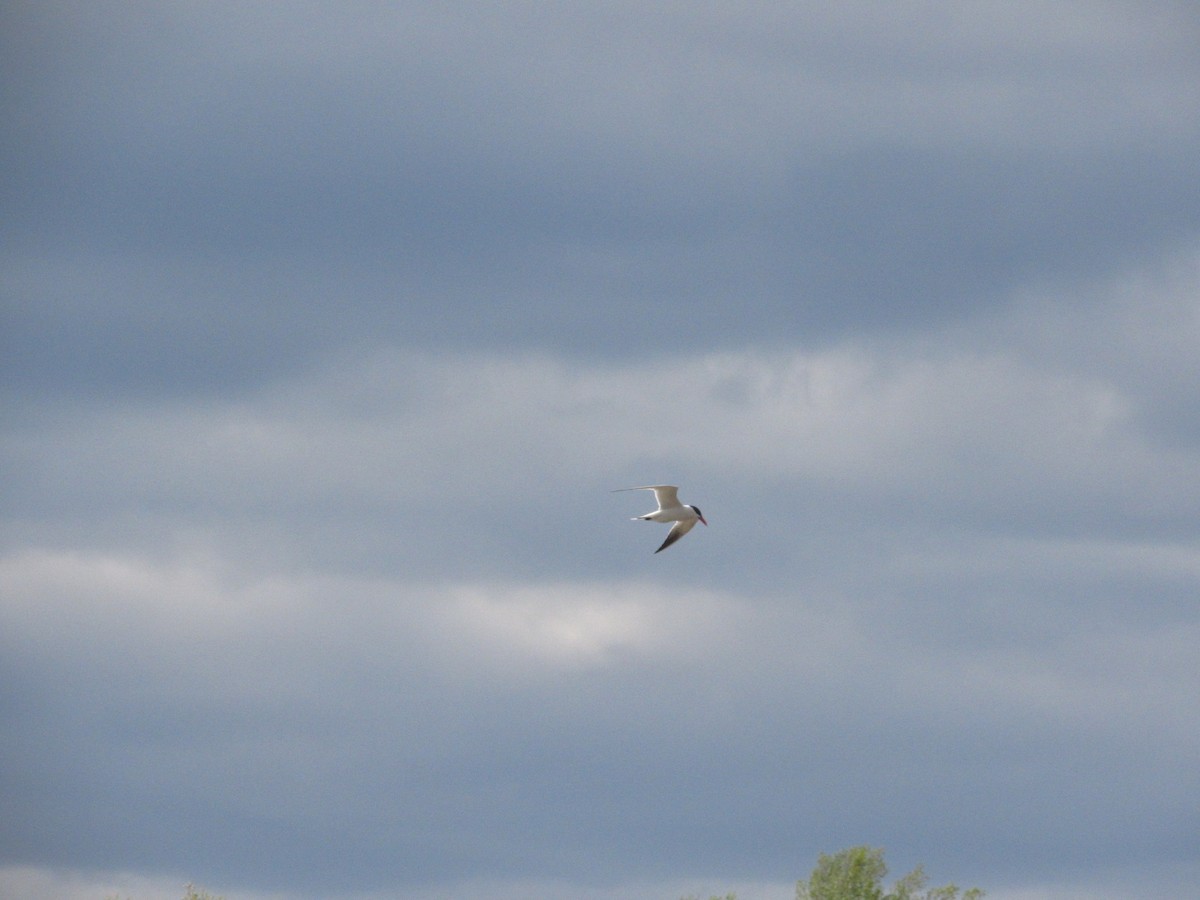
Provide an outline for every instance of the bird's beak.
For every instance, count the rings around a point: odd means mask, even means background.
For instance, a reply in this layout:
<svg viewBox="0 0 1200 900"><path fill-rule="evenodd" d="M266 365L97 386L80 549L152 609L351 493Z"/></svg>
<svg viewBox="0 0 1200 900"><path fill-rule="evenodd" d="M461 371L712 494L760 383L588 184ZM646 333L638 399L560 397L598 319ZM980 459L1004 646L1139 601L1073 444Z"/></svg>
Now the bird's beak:
<svg viewBox="0 0 1200 900"><path fill-rule="evenodd" d="M701 522L707 526L707 522L703 516L704 515L699 515L699 518Z"/></svg>

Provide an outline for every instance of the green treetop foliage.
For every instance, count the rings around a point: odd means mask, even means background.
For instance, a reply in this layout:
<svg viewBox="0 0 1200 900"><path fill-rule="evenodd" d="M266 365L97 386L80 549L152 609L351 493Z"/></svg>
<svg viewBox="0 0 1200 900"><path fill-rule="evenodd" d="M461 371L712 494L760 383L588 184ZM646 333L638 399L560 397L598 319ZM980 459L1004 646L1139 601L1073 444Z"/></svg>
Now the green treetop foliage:
<svg viewBox="0 0 1200 900"><path fill-rule="evenodd" d="M952 884L934 888L927 887L928 880L920 865L898 881L885 893L882 882L887 873L883 850L864 846L856 846L831 855L821 854L809 879L798 881L796 888L796 900L982 900L985 892L975 887L960 894L959 888ZM187 884L183 900L224 900ZM733 892L721 897L713 896L709 900L738 900ZM700 900L694 895L679 900ZM120 900L116 896L107 900Z"/></svg>
<svg viewBox="0 0 1200 900"><path fill-rule="evenodd" d="M934 888L927 887L928 880L920 866L896 882L888 892L884 891L883 880L887 873L883 850L859 845L831 855L821 854L809 880L797 882L796 900L960 900L959 887L952 884ZM961 900L981 900L985 893L976 887L962 893Z"/></svg>

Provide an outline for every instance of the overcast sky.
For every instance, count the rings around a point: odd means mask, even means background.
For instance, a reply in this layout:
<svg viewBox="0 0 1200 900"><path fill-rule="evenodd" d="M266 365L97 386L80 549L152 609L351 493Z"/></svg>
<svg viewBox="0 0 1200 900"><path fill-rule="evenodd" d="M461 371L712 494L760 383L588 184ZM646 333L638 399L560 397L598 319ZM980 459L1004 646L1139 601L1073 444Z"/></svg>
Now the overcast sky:
<svg viewBox="0 0 1200 900"><path fill-rule="evenodd" d="M37 900L180 897L186 881L238 899L664 900L736 890L742 900L784 900L820 854L863 843L885 848L894 876L922 862L934 882L984 886L995 900L1142 900L1190 895L1200 877L1200 19L1192 2L775 3L88 2L5 4L0 65L4 85L0 569L0 894ZM710 521L658 556L664 526L628 520L653 508L653 496L610 489L670 482Z"/></svg>

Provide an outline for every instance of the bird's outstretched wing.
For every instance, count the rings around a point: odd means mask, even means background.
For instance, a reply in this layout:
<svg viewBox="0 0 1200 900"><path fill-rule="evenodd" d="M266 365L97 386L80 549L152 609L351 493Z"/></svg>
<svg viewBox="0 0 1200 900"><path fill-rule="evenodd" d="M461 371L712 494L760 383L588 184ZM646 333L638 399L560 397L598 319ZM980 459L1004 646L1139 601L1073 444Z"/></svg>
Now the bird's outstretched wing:
<svg viewBox="0 0 1200 900"><path fill-rule="evenodd" d="M670 530L662 545L654 553L660 552L676 542L690 531L696 523L697 519L677 521Z"/></svg>
<svg viewBox="0 0 1200 900"><path fill-rule="evenodd" d="M612 492L632 491L637 490L653 490L659 509L671 509L679 506L679 502L677 496L678 487L673 485L652 485L648 486L631 487L626 489L618 489Z"/></svg>

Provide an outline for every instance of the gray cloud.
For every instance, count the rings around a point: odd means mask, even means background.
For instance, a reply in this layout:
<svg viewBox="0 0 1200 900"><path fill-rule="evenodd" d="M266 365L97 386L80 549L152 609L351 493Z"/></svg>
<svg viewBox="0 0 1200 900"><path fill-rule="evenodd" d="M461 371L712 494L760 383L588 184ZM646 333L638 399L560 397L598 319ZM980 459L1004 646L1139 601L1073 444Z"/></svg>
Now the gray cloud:
<svg viewBox="0 0 1200 900"><path fill-rule="evenodd" d="M1170 464L1179 448L1146 443L1121 371L1068 374L1024 350L971 354L953 329L943 349L923 342L782 357L726 354L629 366L580 367L549 359L444 359L384 353L334 366L224 405L142 404L74 411L27 433L21 482L4 571L9 658L22 710L57 709L52 720L26 712L7 752L25 773L17 804L92 866L133 850L192 869L217 865L193 848L216 847L221 878L320 890L387 881L509 876L612 878L604 859L620 858L627 877L655 878L711 866L737 877L798 875L793 847L869 838L907 853L933 846L947 858L998 872L1014 854L1032 871L1053 872L1051 856L1177 859L1190 811L1174 788L1187 777L1197 557L1179 523L1194 504L1195 478ZM594 473L621 474L672 458L717 500L711 527L642 584L617 580L653 543ZM122 808L129 823L104 842L74 800ZM1119 295L1135 306L1185 311L1186 293ZM682 438L672 457L643 450L637 438L658 428ZM169 813L191 824L149 836L141 825ZM1071 849L1052 837L1091 822L1088 840ZM90 747L89 768L63 779L77 746ZM1029 327L1013 322L993 334L1027 335ZM761 505L772 492L797 513ZM1100 341L1112 347L1115 333L1093 323ZM647 848L640 833L674 835ZM814 505L810 489L844 507ZM82 516L75 532L55 520ZM1129 848L1129 822L1144 838Z"/></svg>
<svg viewBox="0 0 1200 900"><path fill-rule="evenodd" d="M88 5L56 19L27 12L14 33L47 52L12 56L30 126L15 147L17 237L9 264L13 371L93 385L227 388L370 335L425 346L508 344L617 353L647 352L659 333L708 348L746 345L767 336L806 342L879 328L916 327L990 303L1030 278L1077 275L1131 263L1148 248L1189 235L1195 226L1192 24L1175 9L989 10L972 17L915 11L886 20L818 12L727 16L669 8L647 19L615 5L575 18L562 13L342 10L335 16L223 6L130 8Z"/></svg>
<svg viewBox="0 0 1200 900"><path fill-rule="evenodd" d="M8 11L3 68L17 136L5 146L10 229L3 269L6 512L0 522L0 637L4 706L0 892L34 896L176 893L175 876L236 896L650 897L726 891L782 899L819 853L864 841L884 846L897 873L923 860L934 879L981 884L1002 900L1172 895L1195 883L1196 472L1197 223L1194 18L1177 5L1075 4L891 10L599 6L574 12L519 5L483 10L93 4ZM626 521L646 500L611 488L676 481L712 524L657 557L658 527Z"/></svg>

